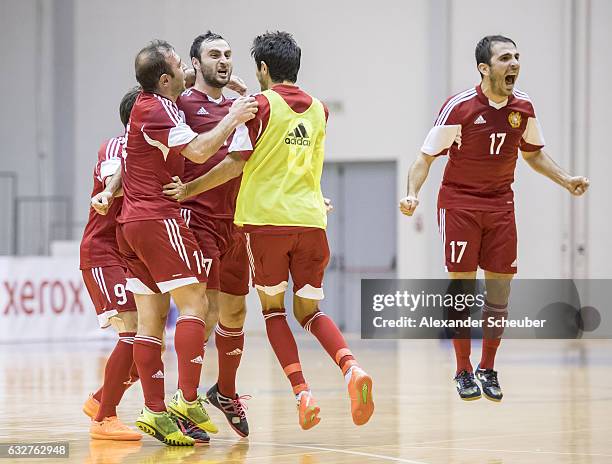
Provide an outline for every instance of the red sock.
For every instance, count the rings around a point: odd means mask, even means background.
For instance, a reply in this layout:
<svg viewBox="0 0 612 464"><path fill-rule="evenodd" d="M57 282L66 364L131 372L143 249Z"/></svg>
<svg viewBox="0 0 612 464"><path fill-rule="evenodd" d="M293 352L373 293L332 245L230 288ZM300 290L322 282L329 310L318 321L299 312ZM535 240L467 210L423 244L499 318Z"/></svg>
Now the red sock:
<svg viewBox="0 0 612 464"><path fill-rule="evenodd" d="M456 359L456 374L460 373L461 371L465 370L469 372L473 372L473 368L470 361L471 347L471 338L453 338L453 343Z"/></svg>
<svg viewBox="0 0 612 464"><path fill-rule="evenodd" d="M139 377L141 381L146 406L153 412L159 412L166 411L166 407L164 401L165 392L164 387L164 366L161 357L161 340L155 337L139 335L135 335L133 351L134 361L137 365Z"/></svg>
<svg viewBox="0 0 612 464"><path fill-rule="evenodd" d="M129 378L127 382L125 384L125 390L129 389L128 388L139 380L139 376L136 364L134 363L133 363L130 370L129 374Z"/></svg>
<svg viewBox="0 0 612 464"><path fill-rule="evenodd" d="M485 301L482 312L483 326L482 352L480 364L480 368L485 369L493 369L496 353L501 341L502 336L504 331L503 327L490 327L488 322L491 321L504 319L508 317L507 305L495 305Z"/></svg>
<svg viewBox="0 0 612 464"><path fill-rule="evenodd" d="M195 316L182 316L177 319L175 334L175 348L178 360L178 386L181 390L186 401L195 401L197 398L197 389L199 385L204 353L205 327L204 321Z"/></svg>
<svg viewBox="0 0 612 464"><path fill-rule="evenodd" d="M287 323L285 309L281 308L265 311L264 313L267 335L271 345L282 367L292 386L294 394L298 393L309 388L305 380L303 375L296 343L292 333Z"/></svg>
<svg viewBox="0 0 612 464"><path fill-rule="evenodd" d="M124 381L125 390L129 389L128 388L139 380L139 377L136 364L133 361L130 371L129 375L129 379L125 382ZM99 402L101 402L103 389L103 385L91 396Z"/></svg>
<svg viewBox="0 0 612 464"><path fill-rule="evenodd" d="M95 420L100 422L103 418L117 416L116 408L120 401L126 388L125 383L129 381L129 375L133 362L133 345L135 332L124 332L119 334L119 339L106 364L100 406Z"/></svg>
<svg viewBox="0 0 612 464"><path fill-rule="evenodd" d="M230 328L218 323L215 332L215 341L217 346L219 371L218 378L218 386L219 392L225 396L232 398L236 397L236 373L240 363L244 345L244 333L242 328Z"/></svg>
<svg viewBox="0 0 612 464"><path fill-rule="evenodd" d="M92 395L93 397L93 398L99 402L101 401L103 389L103 385Z"/></svg>
<svg viewBox="0 0 612 464"><path fill-rule="evenodd" d="M301 323L305 330L312 333L317 339L330 356L340 368L343 374L353 365L357 364L354 357L349 349L345 340L342 334L332 319L321 311L317 310L312 314L306 317Z"/></svg>

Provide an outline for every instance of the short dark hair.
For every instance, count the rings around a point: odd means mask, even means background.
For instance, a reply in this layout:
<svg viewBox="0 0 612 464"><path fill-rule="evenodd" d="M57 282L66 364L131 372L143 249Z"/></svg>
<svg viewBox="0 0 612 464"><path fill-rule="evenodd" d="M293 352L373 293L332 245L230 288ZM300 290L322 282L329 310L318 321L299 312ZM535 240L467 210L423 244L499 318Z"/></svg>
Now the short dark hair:
<svg viewBox="0 0 612 464"><path fill-rule="evenodd" d="M169 63L167 61L167 56L175 50L168 42L161 40L153 40L138 53L135 60L135 66L136 78L144 92L152 92L156 90L160 78L164 73L174 77L174 74Z"/></svg>
<svg viewBox="0 0 612 464"><path fill-rule="evenodd" d="M484 63L491 66L492 48L493 43L500 42L512 43L516 48L516 43L511 39L507 37L500 35L490 35L483 38L477 43L475 51L475 55L477 66L481 63Z"/></svg>
<svg viewBox="0 0 612 464"><path fill-rule="evenodd" d="M126 127L129 121L130 116L132 108L139 94L141 93L142 89L140 86L135 86L128 91L123 97L120 103L119 110L120 117L122 124Z"/></svg>
<svg viewBox="0 0 612 464"><path fill-rule="evenodd" d="M300 66L301 50L290 33L281 31L273 32L268 31L264 34L260 35L255 38L251 49L251 53L256 63L258 69L260 70L262 61L267 64L272 81L277 82L288 81L293 83L297 81L297 77Z"/></svg>
<svg viewBox="0 0 612 464"><path fill-rule="evenodd" d="M196 37L193 41L190 50L190 58L195 58L200 60L201 52L201 43L205 42L217 40L223 40L227 42L227 40L219 34L215 33L209 30L207 32Z"/></svg>

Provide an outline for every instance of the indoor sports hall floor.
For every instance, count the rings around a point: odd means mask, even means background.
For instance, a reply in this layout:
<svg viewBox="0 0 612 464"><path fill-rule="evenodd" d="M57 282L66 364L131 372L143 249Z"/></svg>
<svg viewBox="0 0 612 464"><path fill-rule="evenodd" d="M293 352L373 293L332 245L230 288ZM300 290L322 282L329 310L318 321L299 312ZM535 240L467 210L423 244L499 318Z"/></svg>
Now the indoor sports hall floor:
<svg viewBox="0 0 612 464"><path fill-rule="evenodd" d="M263 335L248 335L238 380L240 393L252 395L248 408L251 437L239 440L212 406L209 411L221 430L208 447L170 448L147 436L141 444L91 441L88 436L88 420L80 409L84 398L99 385L106 355L113 345L106 342L0 345L0 443L70 441L70 459L48 459L54 463L69 462L110 464L127 463L288 463L311 464L340 463L579 463L612 463L612 341L504 341L497 363L505 397L500 405L486 400L460 402L450 380L453 369L449 345L438 341L360 341L357 337L349 340L362 365L374 376L376 411L371 423L359 429L352 424L343 379L320 347L307 337L298 339L305 373L321 406L322 423L307 433L298 428L294 402L288 385ZM126 422L133 423L143 399L138 384L128 391L118 412ZM206 355L203 388L207 388L216 377L216 350L211 346ZM176 384L176 365L172 351L165 356L167 392ZM43 462L39 460L0 459L0 462ZM473 352L479 354L480 348L476 343Z"/></svg>

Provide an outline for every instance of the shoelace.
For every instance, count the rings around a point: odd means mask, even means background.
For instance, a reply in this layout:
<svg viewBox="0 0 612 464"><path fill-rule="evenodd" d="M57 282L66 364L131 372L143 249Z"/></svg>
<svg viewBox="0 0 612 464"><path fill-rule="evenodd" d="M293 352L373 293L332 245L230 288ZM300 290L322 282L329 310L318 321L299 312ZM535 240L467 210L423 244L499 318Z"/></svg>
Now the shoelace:
<svg viewBox="0 0 612 464"><path fill-rule="evenodd" d="M459 375L458 380L460 385L462 389L464 389L472 386L473 382L473 380L469 373L467 371L464 371Z"/></svg>
<svg viewBox="0 0 612 464"><path fill-rule="evenodd" d="M252 399L252 395L242 395L232 399L232 404L234 408L234 412L242 419L246 419L246 411L248 408L246 405L245 401Z"/></svg>
<svg viewBox="0 0 612 464"><path fill-rule="evenodd" d="M188 421L186 421L174 416L171 416L173 420L183 434L189 436L193 437L195 435L200 435L204 433L194 424Z"/></svg>
<svg viewBox="0 0 612 464"><path fill-rule="evenodd" d="M494 387L499 387L499 384L497 376L497 371L493 370L485 370L485 376L487 384Z"/></svg>

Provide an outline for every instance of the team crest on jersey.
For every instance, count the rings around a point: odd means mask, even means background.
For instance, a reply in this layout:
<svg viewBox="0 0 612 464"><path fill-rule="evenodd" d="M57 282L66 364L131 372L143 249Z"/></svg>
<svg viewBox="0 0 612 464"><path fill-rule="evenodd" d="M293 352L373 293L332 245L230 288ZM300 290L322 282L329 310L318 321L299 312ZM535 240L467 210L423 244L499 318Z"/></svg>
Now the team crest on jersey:
<svg viewBox="0 0 612 464"><path fill-rule="evenodd" d="M522 118L521 119L521 114L518 112L511 112L508 117L508 121L512 128L516 128L520 127Z"/></svg>

